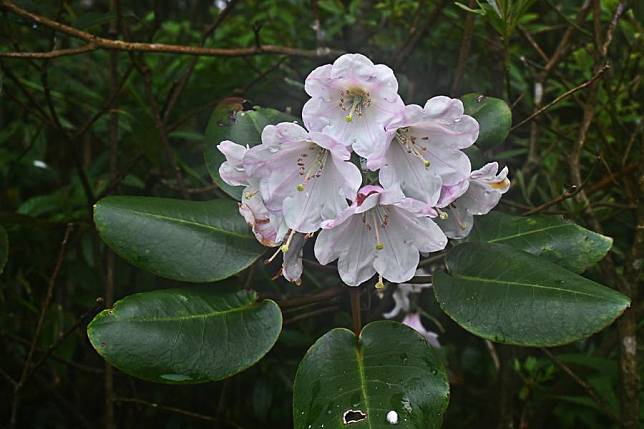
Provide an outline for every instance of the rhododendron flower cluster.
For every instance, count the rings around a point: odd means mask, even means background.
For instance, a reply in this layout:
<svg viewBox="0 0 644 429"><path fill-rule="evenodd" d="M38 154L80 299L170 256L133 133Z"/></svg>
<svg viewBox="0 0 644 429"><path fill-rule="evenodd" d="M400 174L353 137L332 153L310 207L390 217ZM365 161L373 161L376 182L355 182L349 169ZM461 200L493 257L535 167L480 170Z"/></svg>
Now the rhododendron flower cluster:
<svg viewBox="0 0 644 429"><path fill-rule="evenodd" d="M289 281L300 283L303 249L307 239L312 239L319 230L313 251L319 262L326 265L336 260L340 277L346 285L357 286L378 275L377 286L383 287L384 280L402 284L413 277L422 255L445 249L449 238L460 239L468 235L473 225L473 216L487 214L508 189L507 167L499 172L495 162L473 171L468 157L463 151L477 140L480 126L475 119L464 114L463 102L444 96L431 97L424 105L405 105L398 93L398 84L392 70L387 65L375 65L365 55L345 54L332 63L316 68L305 80L305 89L310 98L303 107L302 117L305 128L293 122L266 126L261 133L261 144L248 148L241 142L222 141L217 148L227 157L219 171L221 178L231 186L244 186L240 211L261 243L278 249L274 257L283 252L282 275Z"/></svg>

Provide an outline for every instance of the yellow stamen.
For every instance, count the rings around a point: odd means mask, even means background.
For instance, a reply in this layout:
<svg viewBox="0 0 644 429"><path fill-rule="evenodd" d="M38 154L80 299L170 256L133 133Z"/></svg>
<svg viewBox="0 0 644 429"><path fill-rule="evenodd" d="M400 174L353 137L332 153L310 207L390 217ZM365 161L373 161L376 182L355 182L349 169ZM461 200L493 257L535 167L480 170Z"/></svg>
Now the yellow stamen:
<svg viewBox="0 0 644 429"><path fill-rule="evenodd" d="M297 191L301 192L304 191L304 185L302 184L298 184L296 187Z"/></svg>

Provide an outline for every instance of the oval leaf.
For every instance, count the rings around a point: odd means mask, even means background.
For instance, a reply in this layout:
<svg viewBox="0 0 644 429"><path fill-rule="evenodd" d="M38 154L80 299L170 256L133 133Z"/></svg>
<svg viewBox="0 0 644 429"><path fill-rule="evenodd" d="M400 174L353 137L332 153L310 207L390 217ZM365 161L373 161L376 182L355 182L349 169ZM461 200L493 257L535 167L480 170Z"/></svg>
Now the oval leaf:
<svg viewBox="0 0 644 429"><path fill-rule="evenodd" d="M225 160L225 156L217 149L217 145L224 140L229 140L241 145L252 147L261 143L261 133L265 125L296 121L294 117L276 110L267 108L260 108L250 111L235 111L232 105L220 105L213 111L206 130L204 153L206 163L209 173L218 186L233 198L241 201L242 187L233 187L225 183L219 175L219 167Z"/></svg>
<svg viewBox="0 0 644 429"><path fill-rule="evenodd" d="M346 329L333 329L322 337L311 347L298 367L294 387L294 429L321 428L390 428L394 417L398 422L396 427L426 429L440 427L443 414L448 405L449 387L446 372L440 360L424 338L411 328L394 321L378 321L369 324L363 329L358 341L353 333Z"/></svg>
<svg viewBox="0 0 644 429"><path fill-rule="evenodd" d="M94 219L101 238L119 255L136 266L163 277L188 282L209 282L223 279L241 271L253 263L265 250L258 244L242 217L238 212L236 203L228 200L192 201L145 197L107 197L98 202L94 209Z"/></svg>
<svg viewBox="0 0 644 429"><path fill-rule="evenodd" d="M512 116L510 108L503 100L478 94L467 94L462 97L465 109L465 114L472 116L479 122L480 128L479 135L476 144L483 149L488 149L502 144L508 135L512 122Z"/></svg>
<svg viewBox="0 0 644 429"><path fill-rule="evenodd" d="M457 323L475 335L498 342L526 346L554 346L569 343L589 336L607 326L629 306L629 299L622 294L578 275L546 260L501 244L465 243L454 248L447 256L447 264L450 275L440 272L434 274L434 290L439 306Z"/></svg>
<svg viewBox="0 0 644 429"><path fill-rule="evenodd" d="M0 225L0 273L1 275L8 259L9 246L8 237L4 228Z"/></svg>
<svg viewBox="0 0 644 429"><path fill-rule="evenodd" d="M605 256L612 246L612 239L584 228L559 216L544 215L527 217L510 215L492 211L490 214L476 218L475 225L469 237L469 241L475 241L505 244L517 249L545 258L566 268L579 273L598 262Z"/></svg>
<svg viewBox="0 0 644 429"><path fill-rule="evenodd" d="M281 331L282 319L280 310L275 302L268 300L255 304L255 294L247 291L225 292L209 287L194 287L187 289L169 289L135 294L118 301L113 308L101 311L88 326L88 336L95 350L111 364L122 371L136 377L155 382L177 384L200 383L229 377L253 365L273 347Z"/></svg>

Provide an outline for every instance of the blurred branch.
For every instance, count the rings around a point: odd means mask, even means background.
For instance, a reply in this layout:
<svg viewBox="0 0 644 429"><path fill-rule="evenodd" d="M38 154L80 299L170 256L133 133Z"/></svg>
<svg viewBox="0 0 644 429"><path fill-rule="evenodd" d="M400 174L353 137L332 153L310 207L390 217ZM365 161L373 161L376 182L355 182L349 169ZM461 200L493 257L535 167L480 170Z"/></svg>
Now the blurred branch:
<svg viewBox="0 0 644 429"><path fill-rule="evenodd" d="M195 67L199 60L200 56L194 56L189 63L181 77L173 86L162 110L162 118L167 121L174 107L185 87L193 72ZM203 47L208 39L231 12L238 2L238 0L230 0L225 9L221 11L213 23L204 30L202 37L200 46Z"/></svg>
<svg viewBox="0 0 644 429"><path fill-rule="evenodd" d="M421 0L417 9L415 18L411 27L408 37L401 47L397 49L398 54L395 57L392 63L394 69L401 67L409 58L414 50L417 44L428 30L432 26L436 23L438 19L441 15L443 10L448 4L448 0L438 0L427 18L421 22L423 13L422 10L427 4L427 0Z"/></svg>
<svg viewBox="0 0 644 429"><path fill-rule="evenodd" d="M87 42L83 49L69 50L59 50L56 56L54 51L43 53L0 52L0 57L15 58L28 58L32 59L45 58L55 58L59 56L74 55L100 49L107 49L134 52L168 53L188 55L234 57L264 54L278 54L316 58L337 57L341 52L323 47L313 50L308 50L290 47L271 45L264 45L247 48L212 48L167 44L132 42L104 38L30 12L21 8L10 1L2 0L0 6L5 9L15 14L31 20L41 25ZM62 51L65 55L60 55Z"/></svg>
<svg viewBox="0 0 644 429"><path fill-rule="evenodd" d="M604 413L614 421L618 423L619 419L610 408L604 399L597 393L593 387L582 379L571 369L562 362L546 348L541 347L540 350L562 371L572 378L577 384L583 388L586 392L597 404Z"/></svg>
<svg viewBox="0 0 644 429"><path fill-rule="evenodd" d="M139 404L154 408L163 410L186 416L201 420L213 422L220 422L219 420L213 417L197 413L190 411L177 408L143 400L137 398L133 398L115 397L114 400L116 402L122 402Z"/></svg>
<svg viewBox="0 0 644 429"><path fill-rule="evenodd" d="M167 158L174 172L177 185L181 191L182 196L188 200L188 195L179 166L169 140L166 125L161 116L160 108L157 101L154 96L152 88L152 74L150 69L144 59L137 59L133 53L131 53L131 59L141 76L143 77L146 96L151 111L155 121L155 125L158 131Z"/></svg>
<svg viewBox="0 0 644 429"><path fill-rule="evenodd" d="M560 95L551 102L542 107L538 109L529 116L512 127L510 131L513 131L528 122L531 121L548 110L555 105L578 91L579 91L594 84L610 67L608 64L604 64L596 72L591 79L567 91Z"/></svg>
<svg viewBox="0 0 644 429"><path fill-rule="evenodd" d="M18 410L20 405L21 391L30 373L37 343L43 328L46 315L53 298L53 292L64 258L68 241L74 226L73 224L69 223L66 228L63 239L60 245L59 251L53 271L49 280L45 297L41 307L40 313L32 340L20 377L14 387L14 395L11 408L10 427L12 428L16 427Z"/></svg>
<svg viewBox="0 0 644 429"><path fill-rule="evenodd" d="M459 53L457 65L454 73L454 77L451 88L450 93L452 96L456 96L460 93L462 80L470 49L476 14L467 12L466 17ZM476 5L476 0L470 0L467 6L473 9Z"/></svg>

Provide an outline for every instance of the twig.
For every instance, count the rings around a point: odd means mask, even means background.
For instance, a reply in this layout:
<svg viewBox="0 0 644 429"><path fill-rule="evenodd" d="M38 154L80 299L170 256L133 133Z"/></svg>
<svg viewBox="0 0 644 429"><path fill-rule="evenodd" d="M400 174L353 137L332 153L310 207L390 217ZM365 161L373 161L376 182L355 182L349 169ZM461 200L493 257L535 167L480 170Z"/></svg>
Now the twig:
<svg viewBox="0 0 644 429"><path fill-rule="evenodd" d="M174 107L191 76L199 60L200 56L193 56L181 77L173 86L162 110L162 117L166 123ZM238 0L230 0L230 1L224 10L219 13L213 24L206 28L202 36L200 47L203 47L208 39L231 12L238 2Z"/></svg>
<svg viewBox="0 0 644 429"><path fill-rule="evenodd" d="M299 296L288 298L283 300L279 300L279 305L282 309L292 307L297 307L305 305L324 301L328 301L332 299L341 295L344 291L344 287L331 287L323 290L317 293L311 295Z"/></svg>
<svg viewBox="0 0 644 429"><path fill-rule="evenodd" d="M182 409L170 406L168 406L135 398L115 397L114 400L116 402L122 402L139 404L147 406L152 408L159 409L190 417L201 420L220 423L221 421L213 417L206 415ZM231 424L231 422L226 422Z"/></svg>
<svg viewBox="0 0 644 429"><path fill-rule="evenodd" d="M476 15L473 13L467 13L459 53L457 64L450 92L452 96L456 96L460 93L462 80L471 45L472 37ZM467 7L474 8L476 5L476 0L470 0Z"/></svg>
<svg viewBox="0 0 644 429"><path fill-rule="evenodd" d="M297 315L285 320L284 323L285 326L296 322L301 320L310 318L321 314L325 314L331 312L337 311L340 308L336 305L332 306L321 308L308 312L298 315Z"/></svg>
<svg viewBox="0 0 644 429"><path fill-rule="evenodd" d="M583 388L590 397L595 401L605 414L615 421L619 421L619 419L612 411L600 395L599 396L593 387L578 376L575 372L562 362L546 348L541 347L540 350L561 370L573 379L579 386Z"/></svg>
<svg viewBox="0 0 644 429"><path fill-rule="evenodd" d="M104 300L101 298L97 298L95 306L83 313L70 328L61 335L58 338L53 344L48 347L44 354L33 366L30 372L30 376L34 373L50 358L52 354L64 340L77 330L81 326L83 325L104 306Z"/></svg>
<svg viewBox="0 0 644 429"><path fill-rule="evenodd" d="M145 90L149 105L155 121L155 125L158 131L167 158L170 165L174 172L177 184L184 198L188 200L188 195L179 166L169 140L165 122L161 116L160 108L157 101L154 96L152 89L152 82L151 71L144 59L139 60L131 53L131 58L140 75L143 77Z"/></svg>
<svg viewBox="0 0 644 429"><path fill-rule="evenodd" d="M398 49L398 53L392 62L394 69L399 68L408 60L420 39L422 38L429 28L433 26L441 15L443 10L447 6L448 0L437 0L437 1L433 9L427 18L421 24L422 10L423 6L426 5L426 1L421 1L417 10L415 19L410 30L408 37L401 47Z"/></svg>
<svg viewBox="0 0 644 429"><path fill-rule="evenodd" d="M16 427L18 410L19 410L21 390L29 374L37 345L44 323L45 318L53 297L53 292L64 258L68 241L74 226L71 222L66 228L63 239L60 245L58 256L51 276L49 280L46 294L43 302L33 338L26 358L23 367L20 377L14 388L14 395L11 409L10 426L12 428Z"/></svg>
<svg viewBox="0 0 644 429"><path fill-rule="evenodd" d="M510 131L513 131L521 126L526 123L534 119L561 101L575 93L580 90L593 85L610 67L608 64L605 64L599 68L599 69L593 76L591 79L567 91L560 95L551 102L538 109L529 116L512 127Z"/></svg>
<svg viewBox="0 0 644 429"><path fill-rule="evenodd" d="M47 59L84 53L99 49L108 49L133 52L168 53L189 55L235 57L265 54L276 54L317 58L333 57L339 55L340 51L322 47L314 50L309 50L290 47L271 45L254 46L249 48L210 48L168 44L129 42L104 38L30 12L23 9L11 2L4 0L0 2L0 7L18 15L36 22L41 25L87 42L84 49L72 51L68 49L41 53L0 52L0 57L12 58Z"/></svg>

